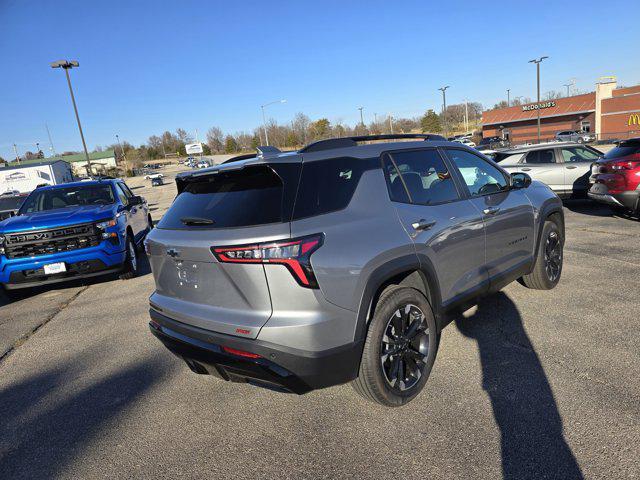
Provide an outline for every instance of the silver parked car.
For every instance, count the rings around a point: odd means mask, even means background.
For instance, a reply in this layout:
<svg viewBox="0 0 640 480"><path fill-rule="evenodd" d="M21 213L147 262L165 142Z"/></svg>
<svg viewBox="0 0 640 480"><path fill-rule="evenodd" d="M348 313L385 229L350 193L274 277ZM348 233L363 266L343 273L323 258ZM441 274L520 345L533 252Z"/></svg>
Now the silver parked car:
<svg viewBox="0 0 640 480"><path fill-rule="evenodd" d="M565 131L561 131L556 133L555 138L557 141L566 142L587 143L595 140L595 136L587 132L581 132L569 130Z"/></svg>
<svg viewBox="0 0 640 480"><path fill-rule="evenodd" d="M510 174L469 147L432 135L379 135L321 140L295 152L283 153L273 147L260 147L257 156L244 156L204 170L182 173L176 179L178 194L172 206L145 240L156 287L150 298L151 332L196 373L213 375L229 380L298 393L348 382L365 398L391 407L406 404L422 390L434 365L441 331L447 323L446 312L519 279L531 289L553 289L561 277L565 225L561 201L546 185L532 181L526 173ZM376 144L374 140L415 140Z"/></svg>
<svg viewBox="0 0 640 480"><path fill-rule="evenodd" d="M551 143L526 146L495 152L492 159L510 173L519 172L524 172L530 175L532 179L541 181L549 186L557 194L562 197L585 197L589 187L589 178L591 171L591 165L603 155L603 153L589 146L568 142L564 143Z"/></svg>

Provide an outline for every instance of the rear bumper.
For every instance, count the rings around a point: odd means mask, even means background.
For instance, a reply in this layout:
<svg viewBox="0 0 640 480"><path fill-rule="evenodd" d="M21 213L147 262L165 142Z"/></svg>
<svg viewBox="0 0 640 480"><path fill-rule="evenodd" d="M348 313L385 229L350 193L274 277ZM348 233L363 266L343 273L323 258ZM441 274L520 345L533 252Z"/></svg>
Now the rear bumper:
<svg viewBox="0 0 640 480"><path fill-rule="evenodd" d="M600 183L594 183L588 193L588 197L593 200L613 206L623 207L632 210L636 210L638 207L640 195L640 190L631 190L613 194L609 192L607 186Z"/></svg>
<svg viewBox="0 0 640 480"><path fill-rule="evenodd" d="M363 346L363 342L355 342L328 350L313 352L284 347L268 342L237 337L213 332L185 324L172 319L153 309L150 309L150 330L171 352L183 359L194 372L215 375L225 380L250 383L255 385L299 394L351 381L357 377ZM223 347L259 355L259 358L248 358L225 352Z"/></svg>

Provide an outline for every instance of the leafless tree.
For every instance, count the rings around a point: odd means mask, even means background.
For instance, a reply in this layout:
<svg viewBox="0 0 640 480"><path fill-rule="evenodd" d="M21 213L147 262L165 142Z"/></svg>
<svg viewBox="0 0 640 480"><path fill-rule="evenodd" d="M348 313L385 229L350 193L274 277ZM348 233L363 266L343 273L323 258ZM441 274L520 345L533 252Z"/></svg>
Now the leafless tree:
<svg viewBox="0 0 640 480"><path fill-rule="evenodd" d="M207 131L206 135L207 143L210 148L212 152L222 152L224 149L224 135L221 129L217 126L213 126Z"/></svg>

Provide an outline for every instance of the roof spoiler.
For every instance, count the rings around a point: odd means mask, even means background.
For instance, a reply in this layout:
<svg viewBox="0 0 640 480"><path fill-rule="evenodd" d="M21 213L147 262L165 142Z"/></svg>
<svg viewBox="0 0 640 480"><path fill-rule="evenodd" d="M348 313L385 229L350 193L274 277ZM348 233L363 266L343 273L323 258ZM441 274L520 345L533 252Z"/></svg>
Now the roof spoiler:
<svg viewBox="0 0 640 480"><path fill-rule="evenodd" d="M258 146L257 148L257 152L258 152L257 156L260 157L264 158L274 156L279 154L283 152L277 148L272 146Z"/></svg>
<svg viewBox="0 0 640 480"><path fill-rule="evenodd" d="M425 141L447 141L443 136L434 134L383 134L379 135L371 135L344 137L322 140L309 144L298 152L303 153L307 153L331 149L357 146L358 142L382 140L413 139L421 139Z"/></svg>

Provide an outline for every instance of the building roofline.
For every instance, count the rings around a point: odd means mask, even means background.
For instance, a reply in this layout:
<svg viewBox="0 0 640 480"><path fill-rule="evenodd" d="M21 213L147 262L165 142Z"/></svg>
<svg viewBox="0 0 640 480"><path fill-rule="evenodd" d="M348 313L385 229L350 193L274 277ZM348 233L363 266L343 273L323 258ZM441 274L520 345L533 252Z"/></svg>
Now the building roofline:
<svg viewBox="0 0 640 480"><path fill-rule="evenodd" d="M589 110L585 110L569 112L565 112L557 114L540 116L541 119L559 117L572 115L585 114L596 112L594 108ZM498 122L484 123L483 121L483 127L485 126L505 124L533 121L537 121L537 117L530 117L530 118L510 120L502 121Z"/></svg>

